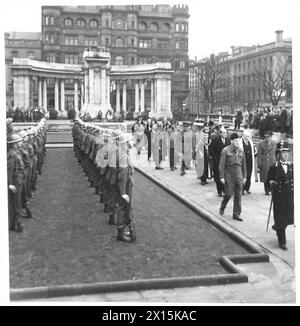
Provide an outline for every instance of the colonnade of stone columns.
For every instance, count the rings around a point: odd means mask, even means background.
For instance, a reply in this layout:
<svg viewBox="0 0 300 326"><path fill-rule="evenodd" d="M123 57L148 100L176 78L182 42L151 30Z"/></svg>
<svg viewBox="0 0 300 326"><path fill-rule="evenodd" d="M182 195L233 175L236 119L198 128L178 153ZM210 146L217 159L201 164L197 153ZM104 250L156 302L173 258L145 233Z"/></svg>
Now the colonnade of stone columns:
<svg viewBox="0 0 300 326"><path fill-rule="evenodd" d="M134 106L135 110L134 111L135 116L136 116L145 111L145 100L146 84L150 82L150 112L154 117L158 114L162 114L165 110L168 117L168 112L171 112L171 78L150 78L148 79L134 80L134 97L135 101ZM116 80L116 112L120 112L121 107L120 104L121 90L122 92L122 110L124 113L127 112L126 104L127 92L127 80Z"/></svg>
<svg viewBox="0 0 300 326"><path fill-rule="evenodd" d="M48 78L44 77L24 75L15 75L13 81L14 79L14 106L17 107L27 109L32 106L32 88L33 78L37 79L36 80L37 86L38 107L43 107L44 111L48 111L48 96L47 92L48 84ZM65 104L65 82L64 78L54 78L54 104L55 110L59 112L66 113ZM74 108L77 113L78 111L79 88L78 86L79 80L74 80ZM80 86L82 92L82 83Z"/></svg>

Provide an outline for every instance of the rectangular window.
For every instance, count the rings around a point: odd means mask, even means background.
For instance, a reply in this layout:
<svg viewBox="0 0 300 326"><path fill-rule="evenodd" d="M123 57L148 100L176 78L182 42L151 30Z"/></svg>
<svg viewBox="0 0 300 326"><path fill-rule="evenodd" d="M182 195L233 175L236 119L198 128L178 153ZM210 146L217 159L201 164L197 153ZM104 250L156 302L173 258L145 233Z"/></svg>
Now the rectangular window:
<svg viewBox="0 0 300 326"><path fill-rule="evenodd" d="M168 49L170 46L170 42L168 41L159 41L158 44L158 48L161 49ZM177 42L176 45L177 47Z"/></svg>
<svg viewBox="0 0 300 326"><path fill-rule="evenodd" d="M152 40L146 40L140 39L139 43L139 47L142 48L151 48L152 46Z"/></svg>
<svg viewBox="0 0 300 326"><path fill-rule="evenodd" d="M98 45L97 38L95 37L85 37L84 44L84 45L89 46L96 46Z"/></svg>
<svg viewBox="0 0 300 326"><path fill-rule="evenodd" d="M72 35L70 36L66 35L65 38L65 45L78 45L78 36L72 36Z"/></svg>
<svg viewBox="0 0 300 326"><path fill-rule="evenodd" d="M46 61L49 62L56 62L56 57L55 53L50 52L48 53L47 53L46 57Z"/></svg>
<svg viewBox="0 0 300 326"><path fill-rule="evenodd" d="M75 54L65 53L65 63L68 64L78 64L79 62L79 58L78 54Z"/></svg>

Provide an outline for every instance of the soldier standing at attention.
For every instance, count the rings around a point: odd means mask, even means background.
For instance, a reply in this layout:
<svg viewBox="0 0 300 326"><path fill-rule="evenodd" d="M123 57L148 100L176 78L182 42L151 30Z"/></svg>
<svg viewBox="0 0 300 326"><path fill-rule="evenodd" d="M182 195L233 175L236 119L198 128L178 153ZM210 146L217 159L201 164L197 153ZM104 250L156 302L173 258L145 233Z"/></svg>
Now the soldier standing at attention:
<svg viewBox="0 0 300 326"><path fill-rule="evenodd" d="M22 188L22 179L19 178L17 173L15 173L19 170L18 166L23 164L21 157L17 150L18 149L18 145L23 139L17 134L9 134L7 138L7 170L8 192L8 204L9 226L10 231L22 232L23 228L19 220L20 216L20 211L18 205L18 189Z"/></svg>
<svg viewBox="0 0 300 326"><path fill-rule="evenodd" d="M287 143L282 142L277 145L276 153L278 160L276 163L271 166L268 172L268 178L272 191L274 223L272 227L276 232L278 240L279 246L282 250L287 250L285 229L289 225L294 224L294 196L293 173L293 162L288 162L289 150Z"/></svg>
<svg viewBox="0 0 300 326"><path fill-rule="evenodd" d="M237 133L232 133L230 137L231 141L231 145L224 148L221 153L221 157L219 166L220 180L223 183L225 183L225 194L221 203L220 210L219 208L220 215L223 215L227 204L233 194L234 196L233 219L240 221L244 221L240 218L241 210L241 204L243 185L246 181L246 163L245 156L243 151L239 145L239 138Z"/></svg>

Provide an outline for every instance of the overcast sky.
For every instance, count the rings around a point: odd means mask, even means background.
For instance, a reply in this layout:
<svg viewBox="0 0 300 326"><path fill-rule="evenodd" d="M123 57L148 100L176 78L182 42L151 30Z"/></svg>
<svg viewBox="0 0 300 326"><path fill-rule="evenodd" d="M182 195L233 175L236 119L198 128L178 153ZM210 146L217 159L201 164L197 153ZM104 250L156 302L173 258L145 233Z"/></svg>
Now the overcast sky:
<svg viewBox="0 0 300 326"><path fill-rule="evenodd" d="M207 56L211 53L216 53L224 51L229 51L232 45L241 45L250 46L254 44L262 44L272 42L275 38L275 30L280 29L284 30L284 37L293 37L295 32L294 28L296 7L299 1L295 0L214 0L159 1L145 0L137 1L133 1L123 2L125 4L188 4L190 16L189 21L189 54L190 58ZM4 0L1 10L4 15L1 21L4 31L18 31L41 32L41 5L83 5L122 4L122 2L113 0L95 1L84 1L80 0L74 1L67 0L63 1L22 0Z"/></svg>

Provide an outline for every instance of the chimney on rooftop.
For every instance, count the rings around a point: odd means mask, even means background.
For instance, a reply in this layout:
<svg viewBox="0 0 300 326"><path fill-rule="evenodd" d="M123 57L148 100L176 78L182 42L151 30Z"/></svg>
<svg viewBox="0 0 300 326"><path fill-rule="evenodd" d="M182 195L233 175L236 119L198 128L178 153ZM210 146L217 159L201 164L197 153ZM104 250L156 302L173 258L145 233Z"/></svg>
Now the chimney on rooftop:
<svg viewBox="0 0 300 326"><path fill-rule="evenodd" d="M283 32L282 30L278 30L274 32L276 33L276 41L275 46L279 46L283 39Z"/></svg>

